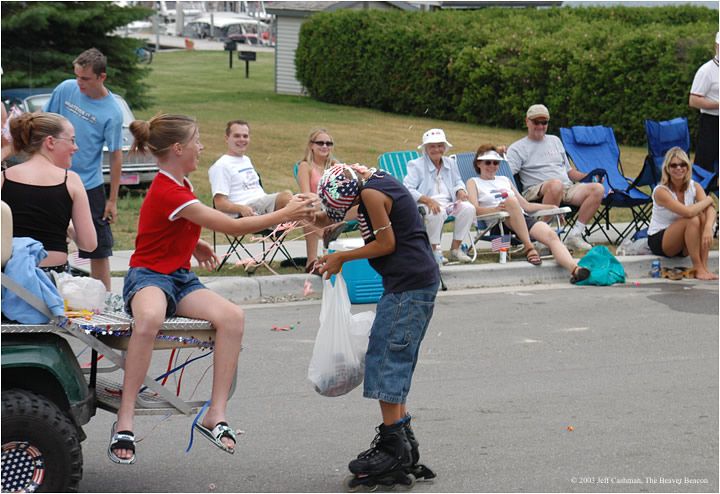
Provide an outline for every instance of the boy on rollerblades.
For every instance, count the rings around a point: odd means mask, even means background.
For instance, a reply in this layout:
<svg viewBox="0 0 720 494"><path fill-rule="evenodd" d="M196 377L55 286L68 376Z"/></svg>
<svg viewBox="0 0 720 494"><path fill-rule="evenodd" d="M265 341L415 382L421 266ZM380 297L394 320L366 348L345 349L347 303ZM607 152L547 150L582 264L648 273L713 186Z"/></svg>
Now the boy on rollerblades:
<svg viewBox="0 0 720 494"><path fill-rule="evenodd" d="M342 221L347 210L358 203L358 222L365 246L349 251L337 251L318 260L319 273L324 276L339 273L344 262L367 258L370 264L383 278L384 293L378 302L365 362L364 397L379 401L382 419L371 447L349 463L349 469L353 475L346 479L346 488L352 492L362 485L372 488L380 484L390 487L399 484L412 488L417 477L432 478L436 475L425 466L418 464L419 454L418 443L412 430L406 402L419 352L419 347L431 319L439 283L439 270L433 255L423 222L413 198L402 184L386 172L358 165L338 164L326 170L318 186L318 194L325 206L328 217L337 222Z"/></svg>

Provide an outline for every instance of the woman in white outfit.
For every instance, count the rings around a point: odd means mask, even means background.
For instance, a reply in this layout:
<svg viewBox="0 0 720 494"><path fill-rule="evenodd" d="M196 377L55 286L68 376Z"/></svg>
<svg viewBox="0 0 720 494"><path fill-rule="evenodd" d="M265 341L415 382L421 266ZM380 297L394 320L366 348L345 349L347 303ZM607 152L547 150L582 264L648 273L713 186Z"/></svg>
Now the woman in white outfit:
<svg viewBox="0 0 720 494"><path fill-rule="evenodd" d="M695 278L705 280L715 280L719 277L712 273L708 266L708 255L713 243L712 227L716 216L713 199L705 194L701 186L692 180L692 166L686 153L679 147L674 147L667 151L663 164L661 182L654 190L652 195L653 203L652 217L648 230L648 244L654 254L668 257L689 255L695 270Z"/></svg>
<svg viewBox="0 0 720 494"><path fill-rule="evenodd" d="M525 211L536 212L547 208L546 204L528 202L517 190L506 176L496 176L500 162L503 159L492 144L483 144L476 153L472 164L479 176L468 179L467 186L469 199L478 215L504 211L511 215L505 220L505 225L515 234L525 247L526 260L533 265L540 265L542 261L531 241L530 236L549 247L557 263L571 272L571 284L589 278L590 270L579 266L566 247L547 223L528 216Z"/></svg>
<svg viewBox="0 0 720 494"><path fill-rule="evenodd" d="M418 148L422 150L424 156L408 162L406 175L403 183L417 203L426 210L425 221L429 239L434 252L439 249L444 222L450 216L455 217L453 237L449 257L451 261L470 262L471 258L461 250L462 240L468 238L470 229L475 218L475 209L469 202L465 187L456 164L443 153L452 146L446 139L444 131L440 129L430 129L423 136L423 142Z"/></svg>

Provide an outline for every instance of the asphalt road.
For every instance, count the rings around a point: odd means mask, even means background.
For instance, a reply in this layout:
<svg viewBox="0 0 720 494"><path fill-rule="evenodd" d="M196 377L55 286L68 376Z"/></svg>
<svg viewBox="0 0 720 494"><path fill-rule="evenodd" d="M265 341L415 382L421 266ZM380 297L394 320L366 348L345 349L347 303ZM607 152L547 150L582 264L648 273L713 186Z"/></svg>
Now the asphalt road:
<svg viewBox="0 0 720 494"><path fill-rule="evenodd" d="M417 492L718 492L718 283L692 281L642 280L639 286L633 283L610 287L571 287L565 284L446 292L438 299L433 320L423 345L408 405L424 461L439 474L433 482L417 483ZM105 455L114 416L101 410L85 429L89 437L83 444L85 466L81 492L341 492L348 461L368 446L380 421L377 403L363 398L360 389L338 398L320 397L306 379L320 308L319 302L248 306L245 349L240 358L238 389L230 401L228 417L232 426L245 431L232 457L197 435L190 453L186 452L192 418L145 416L136 418L138 462L131 466L112 464ZM189 366L183 377L183 389L189 393L209 365L209 358ZM198 388L196 398L209 398L210 370ZM167 366L167 355L153 361L159 376ZM271 325L293 325L294 330L271 332ZM375 307L354 305L355 313Z"/></svg>

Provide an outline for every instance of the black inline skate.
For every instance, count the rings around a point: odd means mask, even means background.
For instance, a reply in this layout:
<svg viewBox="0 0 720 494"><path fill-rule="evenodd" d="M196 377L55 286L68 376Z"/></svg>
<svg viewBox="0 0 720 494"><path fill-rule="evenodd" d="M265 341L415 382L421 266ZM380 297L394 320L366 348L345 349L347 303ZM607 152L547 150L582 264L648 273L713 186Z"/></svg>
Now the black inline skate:
<svg viewBox="0 0 720 494"><path fill-rule="evenodd" d="M390 488L401 485L410 490L415 484L416 480L413 474L408 471L412 462L411 448L406 436L404 421L390 426L380 425L377 429L377 434L370 449L365 451L349 463L349 469L353 474L346 478L344 484L347 492L356 492L361 485L373 491L379 486Z"/></svg>
<svg viewBox="0 0 720 494"><path fill-rule="evenodd" d="M430 468L423 464L419 464L419 443L414 434L411 424L411 417L409 414L403 422L407 439L411 447L411 451L412 463L409 470L417 480L429 480L435 478L436 475Z"/></svg>

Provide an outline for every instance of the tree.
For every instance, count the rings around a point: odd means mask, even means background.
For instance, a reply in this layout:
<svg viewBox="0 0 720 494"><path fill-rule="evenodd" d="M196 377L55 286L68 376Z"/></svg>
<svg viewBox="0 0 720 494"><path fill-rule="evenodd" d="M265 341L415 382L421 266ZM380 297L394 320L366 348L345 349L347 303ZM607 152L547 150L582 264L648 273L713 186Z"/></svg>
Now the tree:
<svg viewBox="0 0 720 494"><path fill-rule="evenodd" d="M142 40L111 35L116 29L136 20L145 18L152 14L152 10L141 7L121 7L110 2L31 2L19 1L15 2L2 2L1 21L2 44L0 48L3 69L2 84L3 88L20 87L53 87L64 80L75 77L72 62L81 52L93 47L99 49L108 59L107 86L110 90L123 96L133 108L142 108L148 105L147 86L140 81L151 69L138 65L135 50L142 44Z"/></svg>

